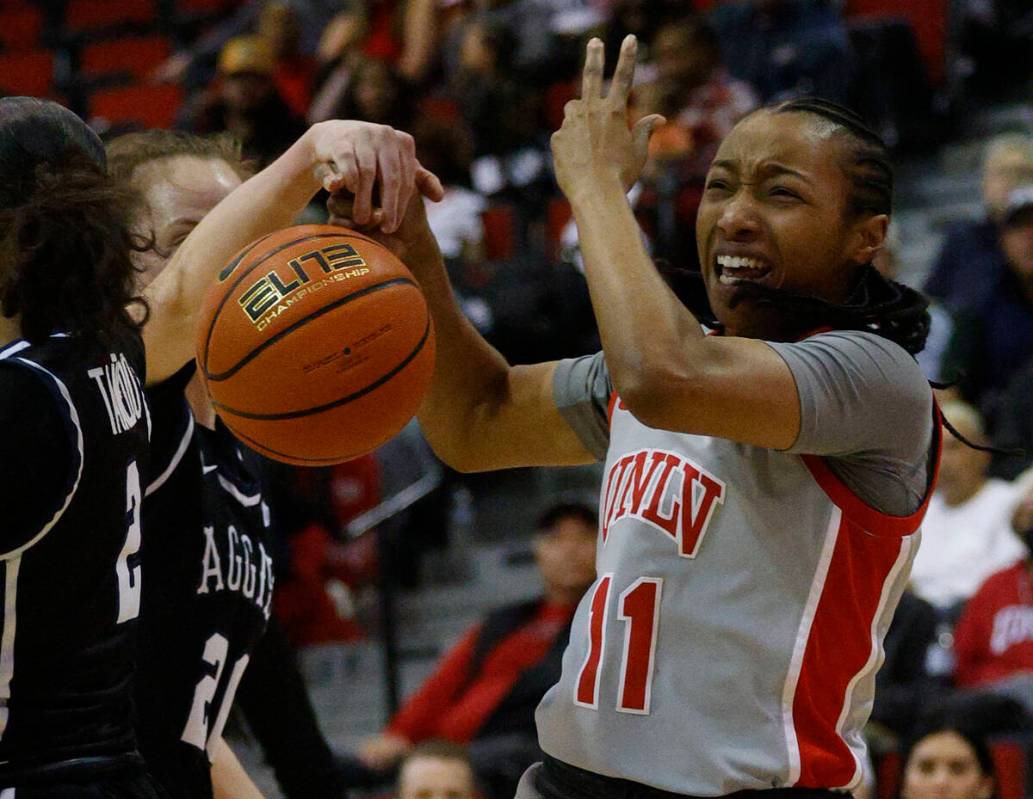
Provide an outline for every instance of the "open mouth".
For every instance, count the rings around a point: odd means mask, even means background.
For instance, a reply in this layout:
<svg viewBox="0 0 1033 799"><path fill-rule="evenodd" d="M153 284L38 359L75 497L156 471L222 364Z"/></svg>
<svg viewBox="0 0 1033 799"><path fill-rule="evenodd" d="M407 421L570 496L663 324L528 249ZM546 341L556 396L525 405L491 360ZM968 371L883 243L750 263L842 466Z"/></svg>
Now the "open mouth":
<svg viewBox="0 0 1033 799"><path fill-rule="evenodd" d="M716 273L720 283L727 285L733 285L761 280L771 272L771 266L757 259L741 256L719 255L716 259Z"/></svg>

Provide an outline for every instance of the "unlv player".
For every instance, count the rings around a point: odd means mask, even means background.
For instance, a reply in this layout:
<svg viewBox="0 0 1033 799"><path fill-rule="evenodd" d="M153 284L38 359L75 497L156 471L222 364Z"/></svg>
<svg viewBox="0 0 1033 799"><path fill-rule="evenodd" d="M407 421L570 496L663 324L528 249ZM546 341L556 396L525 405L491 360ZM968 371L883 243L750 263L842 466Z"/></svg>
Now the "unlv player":
<svg viewBox="0 0 1033 799"><path fill-rule="evenodd" d="M870 710L882 639L905 584L938 460L939 430L931 392L912 355L922 348L928 322L922 297L879 276L870 263L886 237L893 179L883 143L849 111L823 101L799 100L762 109L742 120L724 140L711 167L696 227L704 290L680 303L648 258L624 192L643 166L652 117L627 130L626 107L634 69L635 39L628 37L608 96L601 97L602 45L590 43L581 100L571 102L553 144L558 180L574 211L604 350L595 357L511 368L463 319L453 300L435 243L415 203L401 233L404 255L432 304L438 343L437 372L420 417L429 440L443 460L464 471L605 460L597 559L599 578L577 610L560 680L538 708L537 721L545 762L524 775L519 797L713 796L778 788L808 796L849 790L859 783L866 754L861 731ZM704 336L701 320L721 334Z"/></svg>

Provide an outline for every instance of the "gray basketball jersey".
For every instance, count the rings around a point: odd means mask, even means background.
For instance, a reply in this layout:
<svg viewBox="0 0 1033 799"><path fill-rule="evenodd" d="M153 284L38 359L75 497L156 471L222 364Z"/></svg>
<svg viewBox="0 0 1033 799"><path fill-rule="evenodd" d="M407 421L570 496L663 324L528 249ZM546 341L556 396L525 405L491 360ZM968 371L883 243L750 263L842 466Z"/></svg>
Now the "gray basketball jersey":
<svg viewBox="0 0 1033 799"><path fill-rule="evenodd" d="M549 755L580 768L684 794L713 797L740 790L795 786L851 789L860 783L866 749L860 732L870 713L884 636L909 575L925 503L908 516L888 516L857 497L822 457L757 448L720 439L653 429L639 423L615 395L611 400L597 551L597 580L576 611L560 682L545 697L536 713L541 745ZM932 425L931 400L916 368L912 389L926 391L924 426L912 436L928 451ZM802 367L777 346L806 394ZM557 385L569 375L570 363L558 370Z"/></svg>

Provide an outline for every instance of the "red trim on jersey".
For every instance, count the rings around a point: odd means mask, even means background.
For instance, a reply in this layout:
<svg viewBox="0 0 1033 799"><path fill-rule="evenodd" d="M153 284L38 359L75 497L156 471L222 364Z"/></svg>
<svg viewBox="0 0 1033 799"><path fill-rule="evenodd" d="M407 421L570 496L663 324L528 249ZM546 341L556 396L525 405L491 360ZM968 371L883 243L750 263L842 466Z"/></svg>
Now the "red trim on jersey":
<svg viewBox="0 0 1033 799"><path fill-rule="evenodd" d="M870 536L843 513L833 554L808 638L793 703L793 723L800 754L800 774L796 787L837 788L849 786L855 777L858 762L836 728L848 698L847 690L855 676L870 663L874 645L870 633L886 584L901 553L903 539Z"/></svg>
<svg viewBox="0 0 1033 799"><path fill-rule="evenodd" d="M617 392L613 391L611 394L609 402L607 416L608 424L612 427L612 419L615 408L619 398Z"/></svg>
<svg viewBox="0 0 1033 799"><path fill-rule="evenodd" d="M801 455L802 460L820 486L832 501L842 510L843 514L871 535L893 536L908 535L916 531L919 527L937 483L942 450L942 424L940 411L934 399L933 410L933 445L935 452L933 460L933 471L922 503L914 513L904 516L898 516L884 513L876 509L855 494L839 477L834 474L823 457L812 455Z"/></svg>

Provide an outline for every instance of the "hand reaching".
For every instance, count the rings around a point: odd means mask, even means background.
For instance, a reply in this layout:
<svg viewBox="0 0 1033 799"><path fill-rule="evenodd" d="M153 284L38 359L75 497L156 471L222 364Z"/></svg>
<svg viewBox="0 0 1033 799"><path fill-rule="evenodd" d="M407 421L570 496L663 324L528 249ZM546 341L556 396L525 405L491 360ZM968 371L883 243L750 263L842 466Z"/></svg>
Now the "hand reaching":
<svg viewBox="0 0 1033 799"><path fill-rule="evenodd" d="M637 42L634 36L627 36L623 43L612 83L606 96L602 96L602 79L604 63L603 44L594 37L588 44L580 99L567 102L563 125L552 137L551 142L558 183L569 199L594 190L594 181L611 176L617 177L626 189L635 183L647 160L649 137L654 127L666 120L657 114L642 117L630 131L627 122L628 103L634 76Z"/></svg>
<svg viewBox="0 0 1033 799"><path fill-rule="evenodd" d="M354 196L353 220L360 226L374 225L387 234L396 231L413 196L423 195L438 201L443 195L443 189L437 177L423 167L416 158L414 141L410 135L387 126L353 121L332 120L314 125L310 131L314 160L317 164L316 173L324 189L332 194L346 190ZM378 210L373 207L374 187L378 190L380 205Z"/></svg>

